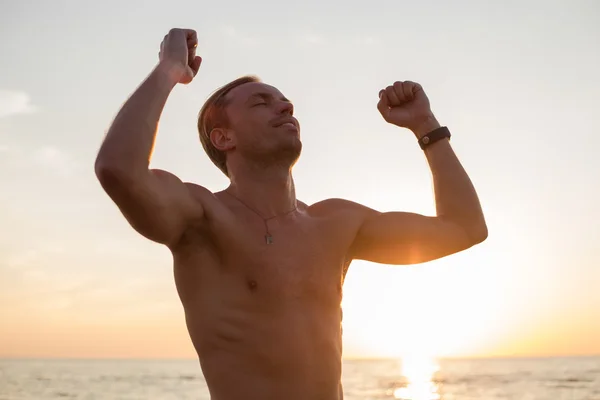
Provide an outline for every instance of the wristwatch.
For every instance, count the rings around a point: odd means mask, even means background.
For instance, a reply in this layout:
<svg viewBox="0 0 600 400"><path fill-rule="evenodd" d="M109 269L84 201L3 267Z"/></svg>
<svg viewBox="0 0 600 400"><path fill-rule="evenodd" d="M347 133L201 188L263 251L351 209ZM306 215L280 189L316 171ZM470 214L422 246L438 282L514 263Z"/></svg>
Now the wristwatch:
<svg viewBox="0 0 600 400"><path fill-rule="evenodd" d="M442 139L447 138L449 139L451 136L449 129L446 127L440 127L430 132L419 139L418 142L422 150L424 150L431 145L436 142Z"/></svg>

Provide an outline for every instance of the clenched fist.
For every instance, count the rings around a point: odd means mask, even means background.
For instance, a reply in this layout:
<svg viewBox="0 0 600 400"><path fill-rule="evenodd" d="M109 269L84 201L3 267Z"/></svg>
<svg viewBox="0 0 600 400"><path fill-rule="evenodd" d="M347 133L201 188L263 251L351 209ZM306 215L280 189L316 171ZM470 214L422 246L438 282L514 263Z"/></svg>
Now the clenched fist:
<svg viewBox="0 0 600 400"><path fill-rule="evenodd" d="M407 128L414 132L419 138L440 126L436 120L431 110L429 101L422 87L417 83L409 81L402 82L398 81L379 92L379 100L377 107L384 119L389 123L402 127Z"/></svg>
<svg viewBox="0 0 600 400"><path fill-rule="evenodd" d="M190 83L198 72L202 59L196 55L196 48L198 44L197 34L194 30L188 29L176 29L174 28L165 36L160 46L159 58L160 62L169 66L169 71L175 75L174 77L179 83L186 84Z"/></svg>

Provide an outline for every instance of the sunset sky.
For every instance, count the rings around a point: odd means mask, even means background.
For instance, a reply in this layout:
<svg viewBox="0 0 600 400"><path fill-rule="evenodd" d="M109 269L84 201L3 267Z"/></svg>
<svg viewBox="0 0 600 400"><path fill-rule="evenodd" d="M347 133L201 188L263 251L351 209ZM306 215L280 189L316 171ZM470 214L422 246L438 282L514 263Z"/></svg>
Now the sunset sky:
<svg viewBox="0 0 600 400"><path fill-rule="evenodd" d="M97 148L120 106L155 65L160 41L172 26L197 29L203 65L193 84L175 89L165 108L152 164L218 192L229 183L203 152L196 130L196 115L204 100L215 88L243 74L256 74L291 98L302 126L303 153L294 173L298 197L309 204L330 197L343 197L383 211L399 210L433 214L434 205L430 174L424 156L411 133L385 123L376 109L378 91L397 80L415 80L423 85L438 119L453 132L452 144L476 186L486 215L490 234L486 242L466 252L423 265L400 268L354 261L344 287L344 344L346 357L413 356L528 356L600 354L600 111L600 24L600 4L596 0L479 2L471 1L412 1L346 2L338 1L111 1L26 1L2 3L0 14L0 357L195 357L174 286L169 252L135 233L102 190L92 171Z"/></svg>

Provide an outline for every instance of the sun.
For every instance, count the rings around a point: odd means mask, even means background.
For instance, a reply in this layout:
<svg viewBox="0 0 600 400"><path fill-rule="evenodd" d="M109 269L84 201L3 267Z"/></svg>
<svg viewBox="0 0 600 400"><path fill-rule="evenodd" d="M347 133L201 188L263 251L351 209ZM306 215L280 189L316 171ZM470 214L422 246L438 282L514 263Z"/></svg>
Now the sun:
<svg viewBox="0 0 600 400"><path fill-rule="evenodd" d="M350 355L362 357L401 358L410 354L423 358L436 358L457 357L487 352L498 341L501 334L497 327L502 326L508 327L514 316L506 311L510 300L503 293L491 291L487 288L474 286L470 282L484 279L485 272L481 269L462 267L461 274L454 273L452 266L421 267L393 268L360 262L355 262L345 281L342 305L344 312L344 341ZM502 280L498 278L498 286L503 287Z"/></svg>
<svg viewBox="0 0 600 400"><path fill-rule="evenodd" d="M400 385L394 389L392 394L395 399L402 400L436 400L440 399L439 389L434 377L439 370L439 366L435 360L427 356L413 356L406 356L401 359L401 374L403 378Z"/></svg>

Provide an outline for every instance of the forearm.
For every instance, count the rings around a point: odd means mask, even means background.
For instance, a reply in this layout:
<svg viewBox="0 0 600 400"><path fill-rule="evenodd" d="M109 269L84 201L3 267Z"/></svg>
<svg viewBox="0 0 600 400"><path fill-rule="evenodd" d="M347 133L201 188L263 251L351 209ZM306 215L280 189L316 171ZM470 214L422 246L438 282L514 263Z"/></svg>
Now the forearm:
<svg viewBox="0 0 600 400"><path fill-rule="evenodd" d="M468 175L453 150L448 139L442 139L426 149L425 154L432 173L437 215L452 221L464 228L471 239L478 242L487 236L487 228L479 200L475 189ZM428 128L428 132L440 126L437 122ZM414 132L420 137L420 132Z"/></svg>
<svg viewBox="0 0 600 400"><path fill-rule="evenodd" d="M147 171L155 140L159 119L167 99L177 81L172 72L172 67L160 62L122 107L111 125L100 149L96 162L97 171L107 169L121 174L134 175L143 171Z"/></svg>

